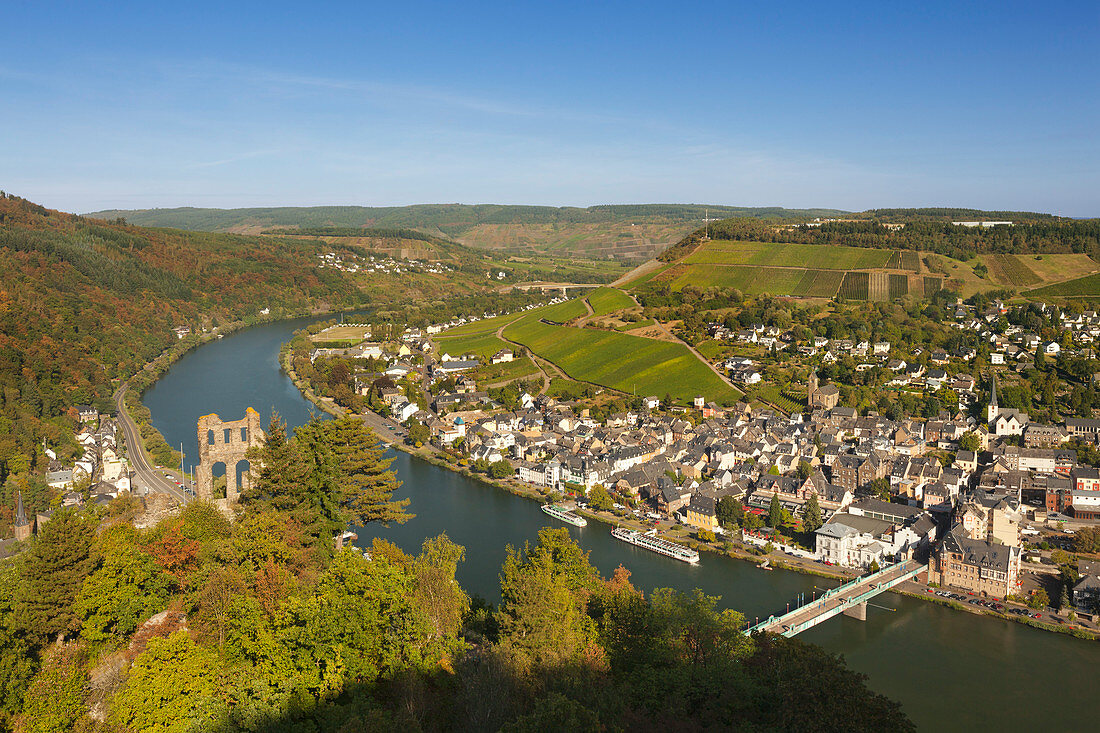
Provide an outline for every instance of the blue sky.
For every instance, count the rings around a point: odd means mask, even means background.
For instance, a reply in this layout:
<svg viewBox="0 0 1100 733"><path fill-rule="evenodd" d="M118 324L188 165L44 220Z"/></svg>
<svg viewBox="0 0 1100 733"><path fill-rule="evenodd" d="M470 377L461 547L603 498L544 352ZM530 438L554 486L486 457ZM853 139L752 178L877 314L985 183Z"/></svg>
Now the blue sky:
<svg viewBox="0 0 1100 733"><path fill-rule="evenodd" d="M5 5L0 37L0 188L70 211L165 206L385 205L433 202L587 205L599 203L666 202L833 207L854 210L890 206L968 206L1100 217L1100 2L1002 3L694 3L132 3L57 3L16 0Z"/></svg>

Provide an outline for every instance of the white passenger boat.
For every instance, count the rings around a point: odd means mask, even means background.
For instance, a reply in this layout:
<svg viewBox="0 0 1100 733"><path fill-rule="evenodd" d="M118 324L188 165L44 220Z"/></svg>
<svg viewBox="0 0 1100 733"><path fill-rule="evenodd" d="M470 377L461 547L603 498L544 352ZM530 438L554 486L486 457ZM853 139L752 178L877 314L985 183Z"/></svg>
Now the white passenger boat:
<svg viewBox="0 0 1100 733"><path fill-rule="evenodd" d="M623 541L681 561L694 564L699 562L699 553L695 550L667 540L657 537L654 530L648 533L644 533L626 528L618 527L612 530L612 536Z"/></svg>
<svg viewBox="0 0 1100 733"><path fill-rule="evenodd" d="M559 520L577 527L583 527L587 526L587 520L580 516L558 505L550 504L545 504L541 507L543 512Z"/></svg>

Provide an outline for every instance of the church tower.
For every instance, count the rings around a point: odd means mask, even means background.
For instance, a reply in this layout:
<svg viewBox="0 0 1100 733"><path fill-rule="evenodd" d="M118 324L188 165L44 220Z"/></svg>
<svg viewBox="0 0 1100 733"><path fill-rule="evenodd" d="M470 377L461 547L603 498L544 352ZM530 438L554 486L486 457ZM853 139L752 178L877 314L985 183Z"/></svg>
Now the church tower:
<svg viewBox="0 0 1100 733"><path fill-rule="evenodd" d="M809 376L807 382L807 397L808 405L812 406L814 395L817 391L819 387L819 379L814 368Z"/></svg>
<svg viewBox="0 0 1100 733"><path fill-rule="evenodd" d="M999 414L999 408L997 399L996 384L996 375L994 372L993 376L991 398L987 411L987 422L991 423L996 419Z"/></svg>
<svg viewBox="0 0 1100 733"><path fill-rule="evenodd" d="M22 542L30 538L32 532L33 526L27 519L23 502L21 492L17 492L17 504L13 523L14 527L15 540Z"/></svg>

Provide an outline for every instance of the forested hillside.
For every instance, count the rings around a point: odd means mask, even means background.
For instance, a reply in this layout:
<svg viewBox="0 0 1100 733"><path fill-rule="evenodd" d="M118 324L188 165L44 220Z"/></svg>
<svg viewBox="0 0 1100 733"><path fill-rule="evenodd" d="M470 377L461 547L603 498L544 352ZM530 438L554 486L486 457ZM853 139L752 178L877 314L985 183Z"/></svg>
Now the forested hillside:
<svg viewBox="0 0 1100 733"><path fill-rule="evenodd" d="M242 511L232 524L212 505L196 503L145 531L130 525L137 503L124 496L105 508L58 511L16 563L0 563L0 730L41 731L483 731L726 730L753 731L913 731L897 704L871 691L839 658L797 640L742 634L744 617L699 592L656 591L647 597L633 587L624 568L603 579L565 529L541 529L537 543L509 549L500 574L502 602L497 609L467 595L454 578L465 551L445 536L426 539L417 556L377 539L367 553L334 549L333 533L350 524L402 521L407 507L391 498L396 482L372 435L357 418L311 422L289 438L278 421L269 426L256 483L241 497Z"/></svg>
<svg viewBox="0 0 1100 733"><path fill-rule="evenodd" d="M770 218L797 218L838 215L845 212L829 209L786 209L779 207L737 207L669 204L601 205L586 208L508 205L421 204L395 207L336 206L212 209L185 207L171 209L111 210L96 212L89 215L101 218L123 217L135 224L210 231L228 231L241 226L258 225L268 227L353 227L410 228L443 232L453 236L477 225L493 224L608 223L616 221L655 218L671 221L691 222L702 219L707 210L712 217L748 216Z"/></svg>
<svg viewBox="0 0 1100 733"><path fill-rule="evenodd" d="M1018 220L1013 226L973 227L958 226L946 221L935 221L915 215L897 223L892 216L882 220L875 218L829 222L817 226L793 225L742 218L726 219L711 225L709 229L710 238L738 241L834 245L934 252L965 261L976 254L995 253L1029 254L1052 253L1081 253L1100 256L1100 219L1080 220L1045 218ZM660 255L661 261L674 262L693 252L704 239L705 230L699 228ZM975 215L987 212L963 212ZM1001 216L1007 212L990 212ZM887 227L888 223L904 225Z"/></svg>
<svg viewBox="0 0 1100 733"><path fill-rule="evenodd" d="M363 301L359 288L346 272L317 269L317 253L326 245L289 239L147 229L89 219L50 210L14 196L0 196L0 484L10 475L40 467L42 437L55 446L71 434L75 418L69 407L86 402L106 409L117 378L126 378L179 339L172 329L187 325L194 332L232 322L257 320L262 309L270 309L270 317L319 309L352 307Z"/></svg>

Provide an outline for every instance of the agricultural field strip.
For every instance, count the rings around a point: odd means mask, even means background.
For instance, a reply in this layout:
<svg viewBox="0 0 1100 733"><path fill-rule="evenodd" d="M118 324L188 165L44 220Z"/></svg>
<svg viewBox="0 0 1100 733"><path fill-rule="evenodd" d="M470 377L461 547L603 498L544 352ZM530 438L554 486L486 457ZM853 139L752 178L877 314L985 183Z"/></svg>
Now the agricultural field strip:
<svg viewBox="0 0 1100 733"><path fill-rule="evenodd" d="M1085 254L1044 254L1042 255L1014 255L1019 259L1045 283L1061 282L1076 279L1100 271L1100 264Z"/></svg>
<svg viewBox="0 0 1100 733"><path fill-rule="evenodd" d="M716 241L704 245L682 260L683 264L729 265L749 265L773 267L796 267L812 269L830 269L841 270L885 268L891 261L895 253L890 250L824 245L780 244L753 242Z"/></svg>
<svg viewBox="0 0 1100 733"><path fill-rule="evenodd" d="M1100 273L1087 276L1045 286L1026 291L1025 295L1044 297L1093 297L1100 296Z"/></svg>
<svg viewBox="0 0 1100 733"><path fill-rule="evenodd" d="M437 337L436 340L440 353L447 353L453 356L472 354L484 359L489 357L501 350L508 347L508 343L497 337L494 332L490 334L452 337Z"/></svg>
<svg viewBox="0 0 1100 733"><path fill-rule="evenodd" d="M1015 256L1010 254L994 254L987 257L988 266L995 278L1006 284L1019 287L1037 284L1041 282L1041 278Z"/></svg>
<svg viewBox="0 0 1100 733"><path fill-rule="evenodd" d="M678 290L690 285L702 288L711 287L734 287L752 296L766 292L778 295L800 295L814 297L834 297L844 275L842 270L813 270L789 267L728 266L679 265L667 274L671 279L671 288Z"/></svg>
<svg viewBox="0 0 1100 733"><path fill-rule="evenodd" d="M663 395L667 393L681 400L688 400L701 393L709 399L732 403L739 396L682 344L643 338L618 332L555 326L543 323L536 317L529 316L505 329L505 337L525 345L535 353L559 367L573 378L606 386L628 393Z"/></svg>
<svg viewBox="0 0 1100 733"><path fill-rule="evenodd" d="M452 328L439 334L435 339L444 339L462 336L482 336L493 334L500 328L505 325L530 315L537 315L537 317L562 322L586 315L587 311L582 301L578 299L573 299L565 302L510 314L506 314L476 321Z"/></svg>
<svg viewBox="0 0 1100 733"><path fill-rule="evenodd" d="M612 288L602 287L595 290L587 296L595 317L604 315L636 306L635 302L631 297L619 290Z"/></svg>

